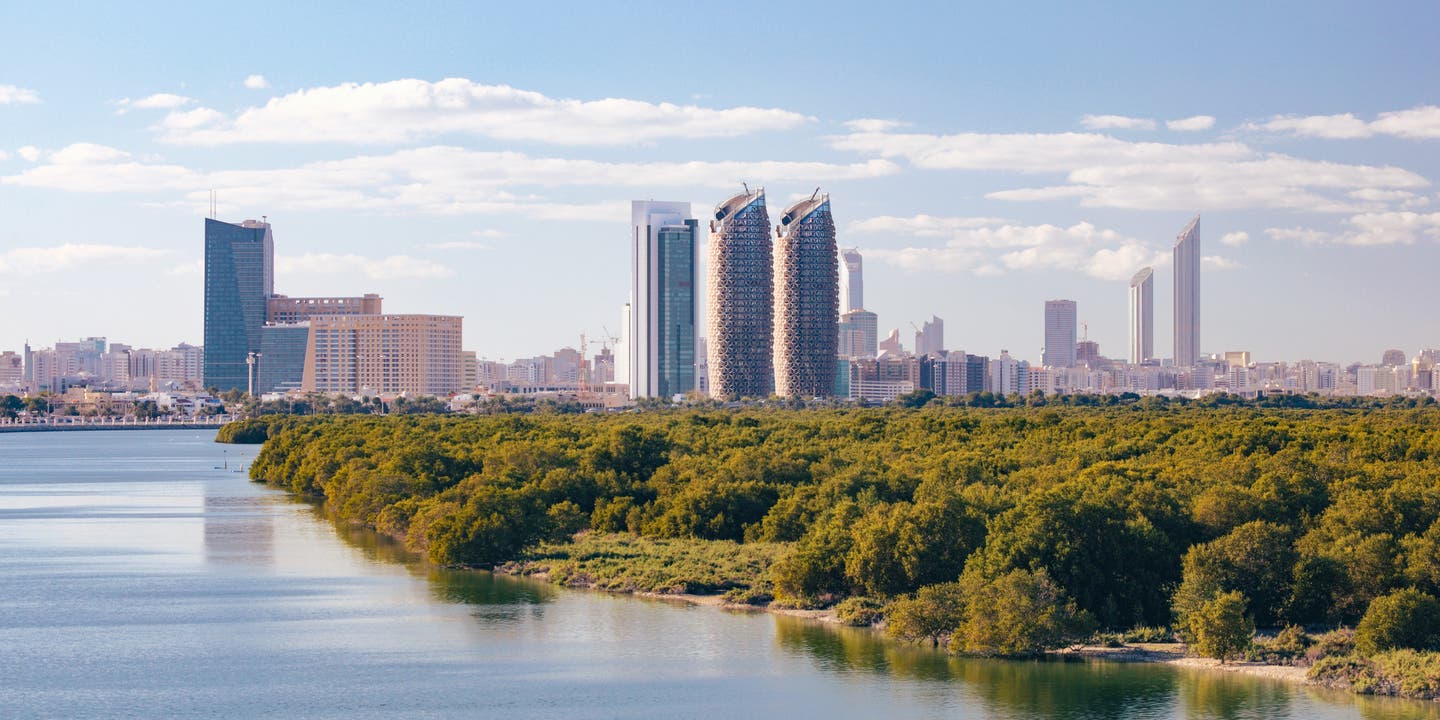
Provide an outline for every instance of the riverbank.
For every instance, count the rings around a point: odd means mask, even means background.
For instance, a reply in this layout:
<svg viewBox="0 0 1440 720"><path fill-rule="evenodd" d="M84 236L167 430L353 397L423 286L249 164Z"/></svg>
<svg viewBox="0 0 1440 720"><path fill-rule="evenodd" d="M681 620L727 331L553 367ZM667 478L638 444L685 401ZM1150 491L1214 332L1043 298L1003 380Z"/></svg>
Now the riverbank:
<svg viewBox="0 0 1440 720"><path fill-rule="evenodd" d="M1238 674L1298 684L1318 684L1308 678L1308 668L1246 661L1231 661L1221 664L1218 660L1190 655L1184 643L1135 643L1116 648L1099 645L1083 645L1051 651L1046 655L1056 658L1077 658L1120 663L1152 663ZM822 624L843 625L833 608L821 609L805 609L735 602L719 594L675 593L601 587L594 584L564 582L559 584L574 589L597 591L648 599L741 612L764 613L800 618ZM555 579L545 572L517 572L524 566L512 564L495 569L498 574L525 577L554 583ZM879 627L871 627L876 634L880 634Z"/></svg>

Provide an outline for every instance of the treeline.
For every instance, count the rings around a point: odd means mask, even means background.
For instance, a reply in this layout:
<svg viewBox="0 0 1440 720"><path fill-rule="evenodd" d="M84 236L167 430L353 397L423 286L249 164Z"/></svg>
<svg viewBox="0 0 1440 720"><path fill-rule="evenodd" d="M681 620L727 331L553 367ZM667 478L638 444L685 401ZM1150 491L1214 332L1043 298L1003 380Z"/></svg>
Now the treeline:
<svg viewBox="0 0 1440 720"><path fill-rule="evenodd" d="M324 496L337 516L398 536L439 564L489 566L515 559L539 542L562 542L582 530L646 537L780 544L787 548L749 590L793 604L825 604L851 596L915 600L923 587L936 598L957 587L961 615L1014 605L1005 593L1024 595L1053 621L1041 633L1081 627L1198 626L1239 603L1258 626L1356 624L1374 599L1404 590L1433 597L1440 589L1440 413L1436 406L1316 409L1139 402L1087 407L1057 406L987 409L927 406L920 409L698 410L602 416L374 417L286 418L264 426L267 443L252 466L252 477L300 493ZM1006 647L973 627L963 640L984 648Z"/></svg>

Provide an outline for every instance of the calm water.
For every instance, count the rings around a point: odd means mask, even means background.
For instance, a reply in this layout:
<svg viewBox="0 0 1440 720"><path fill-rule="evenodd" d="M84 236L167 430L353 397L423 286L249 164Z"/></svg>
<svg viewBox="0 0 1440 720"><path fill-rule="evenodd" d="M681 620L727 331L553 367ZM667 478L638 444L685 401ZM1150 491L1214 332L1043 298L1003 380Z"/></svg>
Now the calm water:
<svg viewBox="0 0 1440 720"><path fill-rule="evenodd" d="M993 718L1440 718L1432 705L1365 699L1247 678L1153 666L956 660L931 651L882 643L866 632L832 629L790 619L563 590L518 580L429 568L373 534L337 530L307 505L250 483L241 472L256 448L215 445L208 432L157 431L0 434L0 717L363 717L651 718L718 717Z"/></svg>

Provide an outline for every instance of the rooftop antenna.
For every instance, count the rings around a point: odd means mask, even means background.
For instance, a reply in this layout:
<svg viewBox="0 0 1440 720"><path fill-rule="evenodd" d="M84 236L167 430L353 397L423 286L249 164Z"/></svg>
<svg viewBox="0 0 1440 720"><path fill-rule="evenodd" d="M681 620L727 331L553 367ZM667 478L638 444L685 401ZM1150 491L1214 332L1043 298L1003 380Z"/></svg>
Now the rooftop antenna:
<svg viewBox="0 0 1440 720"><path fill-rule="evenodd" d="M747 182L742 181L742 187L744 188L746 195L749 195L750 193Z"/></svg>
<svg viewBox="0 0 1440 720"><path fill-rule="evenodd" d="M815 193L812 193L811 201L815 200L819 193L821 188L817 187L814 192Z"/></svg>

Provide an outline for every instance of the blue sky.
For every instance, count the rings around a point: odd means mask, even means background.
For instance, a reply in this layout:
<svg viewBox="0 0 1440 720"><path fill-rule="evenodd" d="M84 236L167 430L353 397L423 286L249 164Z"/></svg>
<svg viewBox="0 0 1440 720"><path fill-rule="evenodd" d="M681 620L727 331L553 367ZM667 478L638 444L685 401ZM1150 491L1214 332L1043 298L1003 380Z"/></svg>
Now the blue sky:
<svg viewBox="0 0 1440 720"><path fill-rule="evenodd" d="M1196 211L1204 217L1203 350L1250 349L1258 359L1377 360L1384 348L1440 347L1433 288L1440 246L1440 46L1432 41L1440 10L1434 3L1215 3L1181 9L1164 3L912 4L897 8L872 3L576 4L318 4L253 2L242 5L146 4L142 10L96 5L19 4L7 8L0 58L0 350L96 334L146 347L201 340L201 233L209 189L219 191L221 220L270 217L280 258L276 289L289 295L382 293L389 311L466 315L466 346L492 359L538 355L617 328L626 286L629 199L691 200L699 217L746 182L767 186L772 214L819 185L830 192L842 246L860 246L866 257L866 301L885 329L942 316L949 348L1039 360L1044 299L1072 298L1105 355L1125 354L1125 282L1141 265L1156 264L1157 352L1170 351L1170 242Z"/></svg>

